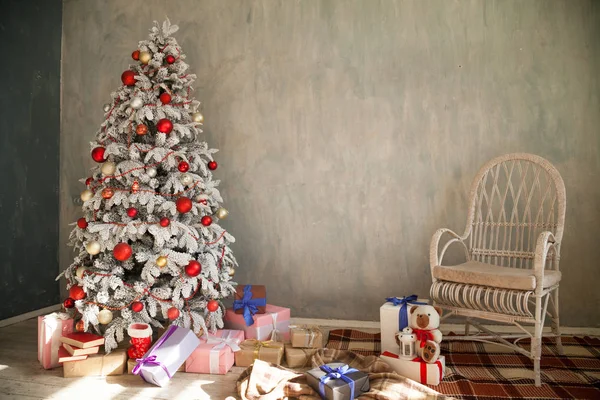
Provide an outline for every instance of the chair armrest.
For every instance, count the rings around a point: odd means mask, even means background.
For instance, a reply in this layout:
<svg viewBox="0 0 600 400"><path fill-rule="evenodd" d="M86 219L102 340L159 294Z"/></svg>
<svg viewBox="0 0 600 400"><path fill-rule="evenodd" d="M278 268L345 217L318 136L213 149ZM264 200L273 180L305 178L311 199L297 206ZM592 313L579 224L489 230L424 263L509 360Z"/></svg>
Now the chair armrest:
<svg viewBox="0 0 600 400"><path fill-rule="evenodd" d="M548 231L544 231L539 234L536 245L534 261L534 273L537 281L542 281L544 272L546 265L547 257L549 250L554 247L558 254L558 248L559 244L556 240L552 232Z"/></svg>
<svg viewBox="0 0 600 400"><path fill-rule="evenodd" d="M430 266L433 273L433 268L438 265L440 265L444 255L449 246L453 243L458 242L463 245L467 259L469 259L469 253L468 248L465 242L469 234L469 231L463 236L461 236L449 229L444 228L436 231L432 238L430 245ZM445 233L449 234L452 238L447 242L439 253L438 252L440 241L442 237Z"/></svg>

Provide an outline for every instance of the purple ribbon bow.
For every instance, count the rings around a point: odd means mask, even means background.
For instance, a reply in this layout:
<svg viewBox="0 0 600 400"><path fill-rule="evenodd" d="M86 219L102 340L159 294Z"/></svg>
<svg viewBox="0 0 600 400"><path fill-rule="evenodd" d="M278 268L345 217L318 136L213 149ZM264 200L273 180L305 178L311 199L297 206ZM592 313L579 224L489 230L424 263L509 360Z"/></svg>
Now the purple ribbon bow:
<svg viewBox="0 0 600 400"><path fill-rule="evenodd" d="M132 374L139 375L146 381L147 381L143 374L141 369L143 365L154 366L160 366L165 372L170 380L172 377L165 365L163 365L160 361L156 361L156 355L152 355L150 351L141 359L136 359L137 364L135 366L132 371ZM157 342L152 349L157 349L174 333L177 328L175 325L171 325L165 333Z"/></svg>
<svg viewBox="0 0 600 400"><path fill-rule="evenodd" d="M408 305L425 305L428 303L415 301L419 298L415 294L408 296L399 298L397 297L387 297L385 301L393 303L394 306L401 306L399 310L399 330L401 331L408 326Z"/></svg>
<svg viewBox="0 0 600 400"><path fill-rule="evenodd" d="M243 315L246 325L250 326L254 324L254 321L252 316L258 312L258 306L266 306L266 298L258 298L252 299L251 285L246 285L244 288L244 293L242 299L234 300L233 307L234 311L243 308Z"/></svg>
<svg viewBox="0 0 600 400"><path fill-rule="evenodd" d="M358 369L350 368L347 364L333 369L327 365L323 365L318 368L327 374L320 378L319 389L322 398L325 398L325 387L326 383L331 380L341 379L350 385L350 399L354 399L354 392L355 386L354 382L351 378L345 375L354 372L358 372Z"/></svg>

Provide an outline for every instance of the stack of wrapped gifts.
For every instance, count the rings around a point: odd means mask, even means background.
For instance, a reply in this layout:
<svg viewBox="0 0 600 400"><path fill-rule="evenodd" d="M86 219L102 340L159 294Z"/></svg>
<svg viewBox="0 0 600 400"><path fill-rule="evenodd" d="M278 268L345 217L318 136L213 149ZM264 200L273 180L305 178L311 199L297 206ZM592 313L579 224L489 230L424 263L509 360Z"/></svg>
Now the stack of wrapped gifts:
<svg viewBox="0 0 600 400"><path fill-rule="evenodd" d="M59 361L63 363L63 376L67 378L71 377L94 376L120 375L124 373L127 356L124 350L118 350L108 354L100 354L100 348L104 343L104 337L90 333L84 332L80 333L70 333L60 338L62 345L59 351Z"/></svg>
<svg viewBox="0 0 600 400"><path fill-rule="evenodd" d="M418 299L416 295L402 297L391 297L386 299L386 303L381 306L380 311L382 353L379 357L401 375L424 384L438 385L444 377L445 359L440 353L440 343L442 339L442 334L439 329L440 319L442 312L441 308L428 305L428 300Z"/></svg>
<svg viewBox="0 0 600 400"><path fill-rule="evenodd" d="M290 326L290 343L285 345L285 352L286 362L289 367L296 368L301 368L309 366L311 357L315 354L317 350L323 347L323 332L316 326L298 325L300 326Z"/></svg>
<svg viewBox="0 0 600 400"><path fill-rule="evenodd" d="M265 286L259 285L241 285L237 287L233 306L225 311L225 327L232 330L243 331L245 340L239 344L240 350L234 353L235 366L249 366L257 359L281 365L284 347L283 342L290 340L290 309L273 305L267 303Z"/></svg>

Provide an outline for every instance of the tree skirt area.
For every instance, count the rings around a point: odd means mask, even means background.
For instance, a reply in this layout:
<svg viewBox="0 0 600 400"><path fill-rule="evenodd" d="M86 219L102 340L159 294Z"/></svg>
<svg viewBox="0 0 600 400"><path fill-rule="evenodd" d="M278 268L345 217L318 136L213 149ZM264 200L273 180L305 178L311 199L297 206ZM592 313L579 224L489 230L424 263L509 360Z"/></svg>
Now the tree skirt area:
<svg viewBox="0 0 600 400"><path fill-rule="evenodd" d="M566 336L562 338L564 356L559 355L552 339L544 338L542 352L542 387L535 387L533 377L533 363L529 358L498 345L467 341L442 341L442 353L446 358L446 367L445 376L441 385L429 387L443 394L462 399L509 399L514 398L537 399L600 399L600 338ZM380 351L380 333L366 333L349 329L339 329L330 331L327 347L342 350L349 350L364 355L377 355ZM524 340L519 342L525 348L529 347L529 342Z"/></svg>

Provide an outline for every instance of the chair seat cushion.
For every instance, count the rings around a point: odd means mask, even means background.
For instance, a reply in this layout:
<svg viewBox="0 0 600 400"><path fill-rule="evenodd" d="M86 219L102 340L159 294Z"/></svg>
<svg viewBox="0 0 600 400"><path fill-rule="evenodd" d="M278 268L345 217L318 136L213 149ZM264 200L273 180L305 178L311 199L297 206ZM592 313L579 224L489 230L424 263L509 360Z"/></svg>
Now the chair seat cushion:
<svg viewBox="0 0 600 400"><path fill-rule="evenodd" d="M437 279L445 281L495 287L518 290L534 290L536 287L536 280L532 269L525 269L506 267L483 263L475 261L469 261L465 263L453 266L435 266L433 272L433 276ZM561 271L545 270L542 284L544 288L552 286L558 283L561 279Z"/></svg>

